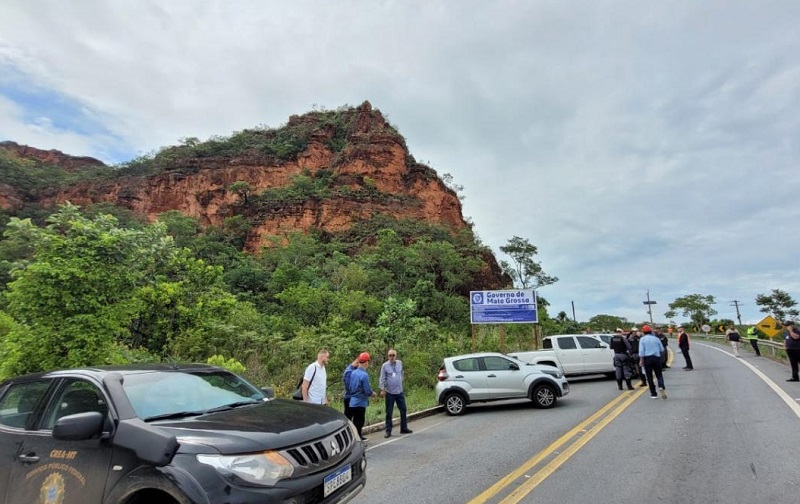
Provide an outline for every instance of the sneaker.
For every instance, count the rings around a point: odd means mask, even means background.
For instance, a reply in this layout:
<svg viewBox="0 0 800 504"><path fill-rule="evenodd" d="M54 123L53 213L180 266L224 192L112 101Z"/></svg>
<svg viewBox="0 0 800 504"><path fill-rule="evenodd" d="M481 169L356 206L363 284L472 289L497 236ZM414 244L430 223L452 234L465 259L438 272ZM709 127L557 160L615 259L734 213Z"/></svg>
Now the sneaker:
<svg viewBox="0 0 800 504"><path fill-rule="evenodd" d="M385 432L384 438L388 438L391 437L391 432L387 432L386 434Z"/></svg>
<svg viewBox="0 0 800 504"><path fill-rule="evenodd" d="M658 395L651 395L650 398L653 399L658 399Z"/></svg>
<svg viewBox="0 0 800 504"><path fill-rule="evenodd" d="M641 382L643 383L640 383L639 387L646 387L647 385L647 383L645 382Z"/></svg>
<svg viewBox="0 0 800 504"><path fill-rule="evenodd" d="M413 433L413 431L409 429L399 431L403 434L409 434Z"/></svg>
<svg viewBox="0 0 800 504"><path fill-rule="evenodd" d="M665 389L663 388L660 389L661 398L663 399L667 399L667 394Z"/></svg>
<svg viewBox="0 0 800 504"><path fill-rule="evenodd" d="M796 382L800 381L800 379L796 378L792 378L790 379L785 380L788 382Z"/></svg>

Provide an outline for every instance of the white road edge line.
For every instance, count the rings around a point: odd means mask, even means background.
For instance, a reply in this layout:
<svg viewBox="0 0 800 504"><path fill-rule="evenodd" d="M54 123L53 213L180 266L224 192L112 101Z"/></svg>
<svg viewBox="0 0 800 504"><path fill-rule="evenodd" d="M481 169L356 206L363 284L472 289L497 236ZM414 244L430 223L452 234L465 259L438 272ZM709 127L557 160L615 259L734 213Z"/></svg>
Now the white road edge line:
<svg viewBox="0 0 800 504"><path fill-rule="evenodd" d="M757 368L751 364L740 358L736 358L733 354L717 347L701 343L695 343L695 344L719 351L737 360L746 366L767 384L792 410L799 419L800 417L800 405L797 400L792 399L790 395L781 388L773 381Z"/></svg>
<svg viewBox="0 0 800 504"><path fill-rule="evenodd" d="M386 440L375 445L371 445L366 448L365 453L371 450L394 442L399 441L407 437L407 435L401 435L396 437L394 435ZM420 429L414 428L414 434L421 433L443 424L447 422L443 421L431 425L427 427Z"/></svg>

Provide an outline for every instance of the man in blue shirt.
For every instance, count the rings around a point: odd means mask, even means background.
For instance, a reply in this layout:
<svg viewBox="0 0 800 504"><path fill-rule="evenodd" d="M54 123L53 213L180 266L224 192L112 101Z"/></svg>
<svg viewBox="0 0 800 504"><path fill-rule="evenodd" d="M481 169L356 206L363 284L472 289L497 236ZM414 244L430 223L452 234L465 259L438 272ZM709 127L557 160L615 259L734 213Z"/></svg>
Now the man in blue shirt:
<svg viewBox="0 0 800 504"><path fill-rule="evenodd" d="M366 440L362 433L362 429L365 422L365 413L371 397L376 397L377 395L371 388L367 371L370 360L370 355L366 352L362 352L358 358L358 368L352 371L350 378L348 389L350 396L350 406L353 416L353 422L362 441Z"/></svg>
<svg viewBox="0 0 800 504"><path fill-rule="evenodd" d="M350 401L349 384L351 375L354 370L358 368L358 357L344 370L342 379L344 388L344 396L343 400L344 406L344 414L349 420L353 421L353 415L352 411L350 407Z"/></svg>
<svg viewBox="0 0 800 504"><path fill-rule="evenodd" d="M666 351L661 341L652 333L652 329L649 325L645 325L641 328L644 335L639 342L639 347L640 365L644 368L650 391L650 397L654 399L658 398L656 391L656 384L653 379L653 372L655 374L662 398L667 399L661 364L661 356Z"/></svg>
<svg viewBox="0 0 800 504"><path fill-rule="evenodd" d="M385 396L386 401L385 434L385 438L391 437L394 405L396 402L400 413L400 432L404 434L408 434L412 433L407 424L406 403L403 388L404 371L402 361L397 359L397 353L395 349L390 349L387 354L388 360L382 365L379 377L380 396Z"/></svg>

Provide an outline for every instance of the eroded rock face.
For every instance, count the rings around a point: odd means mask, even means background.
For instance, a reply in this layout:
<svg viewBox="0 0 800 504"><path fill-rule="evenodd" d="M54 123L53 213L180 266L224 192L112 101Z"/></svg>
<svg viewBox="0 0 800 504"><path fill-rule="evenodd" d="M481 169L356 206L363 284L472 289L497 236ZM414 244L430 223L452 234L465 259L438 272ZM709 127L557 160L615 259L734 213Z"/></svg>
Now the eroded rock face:
<svg viewBox="0 0 800 504"><path fill-rule="evenodd" d="M162 213L173 210L195 218L203 225L220 226L227 217L244 215L251 226L245 247L253 252L294 231L319 230L335 234L349 229L359 221L379 214L420 221L458 231L467 227L457 194L445 185L432 169L415 161L410 155L403 139L369 103L345 112L347 128L344 132L320 119L320 112L290 117L287 126L311 129L305 149L288 161L251 153L231 156L182 158L179 164L156 175L123 177L82 182L50 193L38 201L48 207L69 201L78 206L106 202L126 208L153 221ZM313 177L321 169L333 174L338 191L329 198L265 202L254 197L267 190L290 186L297 175L305 174ZM57 151L46 151L10 143L0 145L18 156L71 170L88 166L102 166L102 162L92 158L76 158ZM484 288L503 287L496 261L488 257ZM12 187L5 191L0 183L0 205L16 206L18 202ZM250 187L246 194L229 190L232 184L242 181ZM339 149L332 147L336 139L340 140ZM351 193L341 191L345 186ZM359 196L347 198L350 193Z"/></svg>

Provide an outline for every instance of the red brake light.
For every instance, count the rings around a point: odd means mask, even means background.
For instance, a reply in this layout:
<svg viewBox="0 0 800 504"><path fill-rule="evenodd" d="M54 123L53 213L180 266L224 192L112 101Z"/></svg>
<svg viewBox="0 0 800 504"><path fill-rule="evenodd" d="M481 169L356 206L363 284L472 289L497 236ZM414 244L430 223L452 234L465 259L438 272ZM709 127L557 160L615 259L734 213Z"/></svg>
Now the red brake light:
<svg viewBox="0 0 800 504"><path fill-rule="evenodd" d="M437 377L438 381L444 381L449 378L449 376L446 371L444 367L441 367L438 373Z"/></svg>

